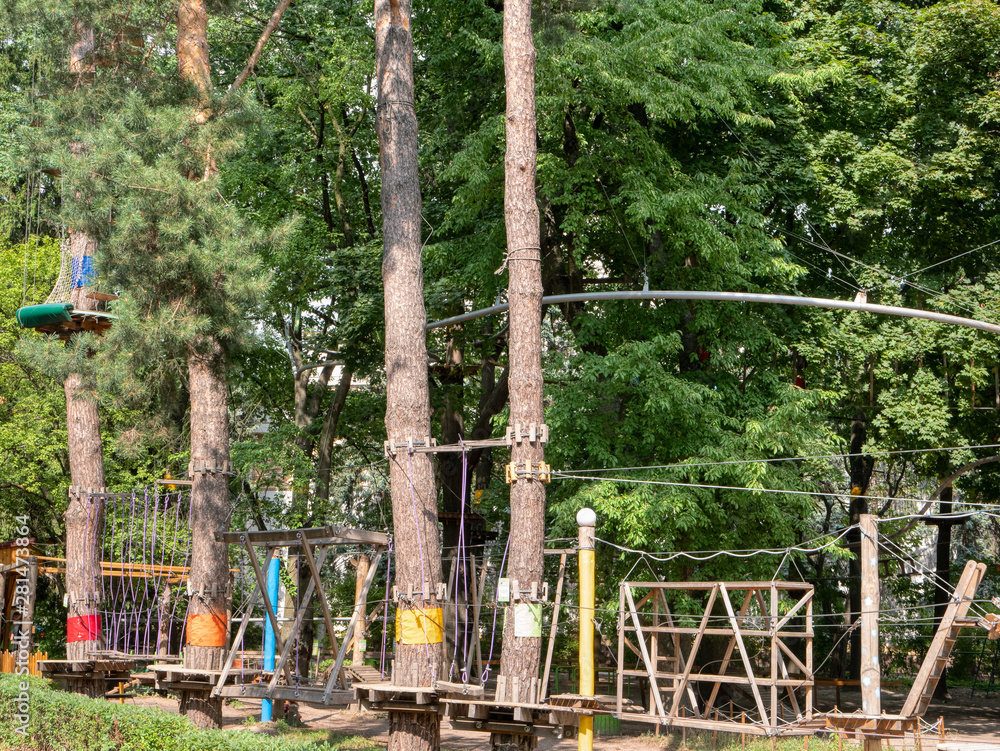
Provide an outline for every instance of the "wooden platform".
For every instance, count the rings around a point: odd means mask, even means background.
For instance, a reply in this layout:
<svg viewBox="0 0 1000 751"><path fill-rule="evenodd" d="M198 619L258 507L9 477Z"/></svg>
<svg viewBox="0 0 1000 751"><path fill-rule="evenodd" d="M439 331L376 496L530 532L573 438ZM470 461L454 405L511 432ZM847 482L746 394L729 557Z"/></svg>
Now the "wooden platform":
<svg viewBox="0 0 1000 751"><path fill-rule="evenodd" d="M215 695L226 697L265 699L275 699L295 701L322 707L346 707L355 701L355 693L351 690L333 690L327 698L324 687L315 685L301 686L278 685L269 690L267 685L260 683L224 685Z"/></svg>
<svg viewBox="0 0 1000 751"><path fill-rule="evenodd" d="M900 737L908 733L919 731L919 718L914 716L890 714L872 715L866 715L859 712L853 713L844 713L836 711L814 715L813 720L803 726L818 729L834 730L847 732Z"/></svg>
<svg viewBox="0 0 1000 751"><path fill-rule="evenodd" d="M92 331L98 334L102 334L108 330L117 316L105 312L73 310L71 314L72 321L62 321L37 327L36 330L44 333L57 334L62 340L67 340L75 333L82 331Z"/></svg>
<svg viewBox="0 0 1000 751"><path fill-rule="evenodd" d="M50 660L38 661L37 665L40 672L50 678L71 677L75 678L84 677L94 677L99 673L129 673L135 668L135 660L127 660L97 659L88 661Z"/></svg>

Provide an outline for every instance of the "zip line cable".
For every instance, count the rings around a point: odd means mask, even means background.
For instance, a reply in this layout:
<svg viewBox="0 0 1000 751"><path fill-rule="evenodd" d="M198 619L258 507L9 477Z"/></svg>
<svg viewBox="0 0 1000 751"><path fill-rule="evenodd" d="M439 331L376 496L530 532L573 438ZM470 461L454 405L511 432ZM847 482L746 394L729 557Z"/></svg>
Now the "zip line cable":
<svg viewBox="0 0 1000 751"><path fill-rule="evenodd" d="M761 493L801 495L816 497L846 496L850 493L833 491L828 492L767 488L753 488L703 483L691 483L615 477L606 477L582 475L565 475L561 472L553 470L550 475L555 479L579 479L636 484L721 490L728 490ZM883 501L901 501L917 503L927 503L925 499L915 498L865 495L853 495L849 497Z"/></svg>
<svg viewBox="0 0 1000 751"><path fill-rule="evenodd" d="M808 548L796 546L780 549L756 549L734 550L700 551L665 551L662 556L645 551L629 548L595 536L595 540L621 551L639 555L660 563L668 562L677 558L686 558L696 561L704 561L723 556L746 559L761 555L786 555L791 552L814 553L835 545L857 525L842 529L834 539L814 548ZM805 542L807 543L820 540L830 535L824 535Z"/></svg>
<svg viewBox="0 0 1000 751"><path fill-rule="evenodd" d="M578 472L592 473L643 470L669 469L712 466L734 465L827 459L850 458L868 456L877 456L931 453L950 451L1000 448L1000 444L984 444L978 445L943 447L931 449L868 451L857 453L812 455L797 457L782 457L767 459L728 460L713 462L678 463L665 465L650 465L627 467L598 468L560 471L561 475L569 477Z"/></svg>
<svg viewBox="0 0 1000 751"><path fill-rule="evenodd" d="M957 259L971 254L1000 243L1000 239L998 239L964 252L960 253L942 261L930 265L909 273L897 277L901 280L907 279L909 277L915 275Z"/></svg>

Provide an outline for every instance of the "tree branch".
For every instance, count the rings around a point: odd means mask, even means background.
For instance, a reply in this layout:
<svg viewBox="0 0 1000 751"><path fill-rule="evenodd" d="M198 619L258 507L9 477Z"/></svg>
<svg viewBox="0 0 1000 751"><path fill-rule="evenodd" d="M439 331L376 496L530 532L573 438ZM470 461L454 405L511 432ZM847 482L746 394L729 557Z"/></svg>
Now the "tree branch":
<svg viewBox="0 0 1000 751"><path fill-rule="evenodd" d="M284 12L293 0L280 0L280 1L260 37L244 68L236 78L226 93L232 93L239 89L253 70L259 58L271 35L276 29Z"/></svg>

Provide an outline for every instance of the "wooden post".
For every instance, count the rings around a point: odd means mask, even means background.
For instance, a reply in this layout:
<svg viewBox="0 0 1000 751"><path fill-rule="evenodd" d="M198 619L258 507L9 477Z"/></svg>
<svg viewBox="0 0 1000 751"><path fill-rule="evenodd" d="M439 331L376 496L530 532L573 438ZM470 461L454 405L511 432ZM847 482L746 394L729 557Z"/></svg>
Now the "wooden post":
<svg viewBox="0 0 1000 751"><path fill-rule="evenodd" d="M26 624L28 635L28 649L29 659L35 647L34 640L34 624L33 624L37 590L38 565L38 561L35 556L31 556L28 561L28 581L29 591L27 605L23 615L23 620L27 622Z"/></svg>
<svg viewBox="0 0 1000 751"><path fill-rule="evenodd" d="M878 532L875 518L869 514L861 514L860 519L861 542L860 551L862 580L861 585L861 673L862 713L868 716L877 716L881 714L879 647L879 627L880 589L878 563ZM881 747L881 738L865 735L864 740L864 751L878 751Z"/></svg>
<svg viewBox="0 0 1000 751"><path fill-rule="evenodd" d="M355 629L353 645L352 662L354 666L364 665L365 639L367 628L367 623L364 617L367 606L366 591L364 584L367 578L370 565L370 558L365 554L361 553L356 557L355 610L359 619ZM453 565L453 571L457 567Z"/></svg>

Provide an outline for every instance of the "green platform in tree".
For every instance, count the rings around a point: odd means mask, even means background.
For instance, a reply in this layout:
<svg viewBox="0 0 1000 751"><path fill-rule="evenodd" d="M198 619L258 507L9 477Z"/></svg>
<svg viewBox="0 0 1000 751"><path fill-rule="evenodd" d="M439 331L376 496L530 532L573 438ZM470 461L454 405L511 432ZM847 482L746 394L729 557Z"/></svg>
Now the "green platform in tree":
<svg viewBox="0 0 1000 751"><path fill-rule="evenodd" d="M19 309L16 313L17 322L23 328L33 328L56 323L73 321L71 315L73 308L72 303L57 303L55 304L44 304L28 306Z"/></svg>
<svg viewBox="0 0 1000 751"><path fill-rule="evenodd" d="M105 309L109 302L117 299L117 295L96 291L98 277L92 254L72 258L68 241L64 239L61 250L60 272L54 287L44 304L21 307L15 315L21 328L34 328L41 333L56 334L66 340L79 331L93 331L102 335L116 317Z"/></svg>

